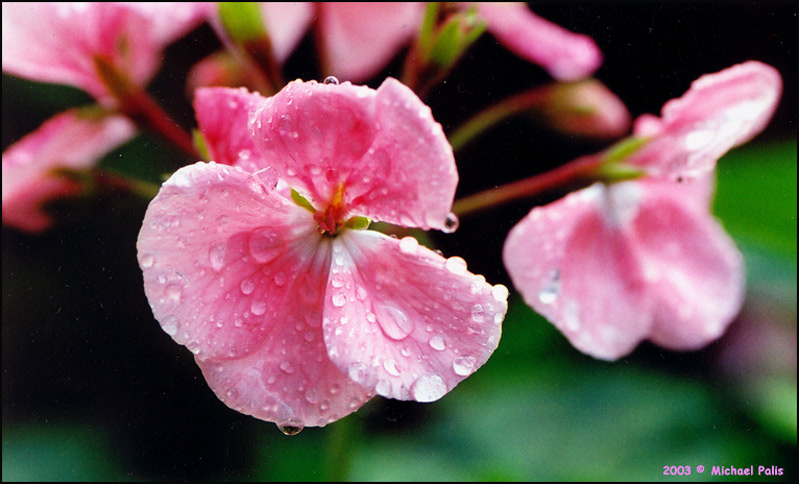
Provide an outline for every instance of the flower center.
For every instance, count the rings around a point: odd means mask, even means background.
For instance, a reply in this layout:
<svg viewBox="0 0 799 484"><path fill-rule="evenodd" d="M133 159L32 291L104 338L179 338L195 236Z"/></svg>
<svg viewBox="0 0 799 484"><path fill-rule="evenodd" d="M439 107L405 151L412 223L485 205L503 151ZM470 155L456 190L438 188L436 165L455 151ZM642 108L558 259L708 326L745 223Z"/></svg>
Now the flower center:
<svg viewBox="0 0 799 484"><path fill-rule="evenodd" d="M315 211L314 218L318 225L317 231L322 234L336 235L339 229L343 225L342 220L344 213L344 205L343 201L344 195L344 183L339 183L331 199L326 208L322 211Z"/></svg>

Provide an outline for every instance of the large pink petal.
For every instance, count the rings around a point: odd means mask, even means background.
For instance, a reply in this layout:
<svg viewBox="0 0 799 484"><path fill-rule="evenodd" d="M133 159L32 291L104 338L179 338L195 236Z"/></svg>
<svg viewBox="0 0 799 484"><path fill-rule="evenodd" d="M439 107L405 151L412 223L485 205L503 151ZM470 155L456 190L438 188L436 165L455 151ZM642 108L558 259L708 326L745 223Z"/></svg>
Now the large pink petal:
<svg viewBox="0 0 799 484"><path fill-rule="evenodd" d="M76 109L53 117L36 130L10 146L2 155L2 213L3 223L28 231L38 231L46 229L52 222L51 218L41 210L41 204L49 199L74 193L78 188L74 182L51 173L58 168L83 169L93 166L105 153L131 139L135 133L135 126L125 118L117 116L109 116L101 119L83 116Z"/></svg>
<svg viewBox="0 0 799 484"><path fill-rule="evenodd" d="M101 101L110 102L110 96L95 68L94 57L101 57L126 75L141 87L154 75L160 62L159 49L155 38L153 23L148 17L128 6L110 3L20 3L4 2L2 6L2 68L5 72L39 81L69 84L84 89Z"/></svg>
<svg viewBox="0 0 799 484"><path fill-rule="evenodd" d="M376 90L347 83L335 85L296 81L291 83L276 95L268 99L250 124L255 142L265 158L271 162L281 178L309 199L317 209L324 210L340 186L344 189L345 210L350 214L367 216L379 220L409 226L440 229L445 227L458 179L453 154L440 125L433 120L431 112L410 90L395 79L389 78Z"/></svg>
<svg viewBox="0 0 799 484"><path fill-rule="evenodd" d="M675 175L697 175L712 170L717 160L731 148L747 142L765 128L776 108L781 94L782 82L779 73L772 67L756 61L749 61L716 73L705 75L693 82L689 90L680 98L671 100L664 105L659 132L650 120L636 123L636 134L653 137L641 150L630 158L627 162L647 168L652 174Z"/></svg>
<svg viewBox="0 0 799 484"><path fill-rule="evenodd" d="M304 2L261 2L260 5L265 25L270 38L275 57L281 63L285 61L293 51L304 35L313 19L315 8L312 3Z"/></svg>
<svg viewBox="0 0 799 484"><path fill-rule="evenodd" d="M502 321L507 308L507 289L503 286L492 287L484 278L468 272L464 261L457 257L446 259L419 244L411 237L397 240L373 231L348 231L333 240L333 261L326 293L323 325L325 341L330 358L355 381L385 397L426 402L437 400L485 363L499 343Z"/></svg>
<svg viewBox="0 0 799 484"><path fill-rule="evenodd" d="M248 125L250 113L266 99L256 93L251 93L243 88L235 89L219 87L221 88L201 88L196 90L193 104L199 128L205 140L212 160L223 164L232 165L238 162L245 171L254 172L267 166L253 142Z"/></svg>
<svg viewBox="0 0 799 484"><path fill-rule="evenodd" d="M629 353L650 331L651 317L642 274L624 229L636 210L636 193L612 193L604 186L598 184L543 207L535 208L509 232L503 252L503 261L514 284L527 303L553 323L569 340L580 351L601 359L615 359Z"/></svg>
<svg viewBox="0 0 799 484"><path fill-rule="evenodd" d="M588 36L571 32L532 13L525 3L507 3L477 2L478 14L488 22L487 28L503 45L516 54L542 66L555 78L561 80L573 80L591 75L602 64L602 54L593 40Z"/></svg>
<svg viewBox="0 0 799 484"><path fill-rule="evenodd" d="M718 338L737 314L743 301L744 289L744 274L742 257L733 242L709 212L707 201L693 194L698 189L655 180L640 182L645 191L639 214L633 222L633 243L645 270L654 306L654 325L649 339L662 346L682 350L699 348Z"/></svg>
<svg viewBox="0 0 799 484"><path fill-rule="evenodd" d="M417 32L422 20L424 6L421 2L381 2L377 3L341 2L325 2L319 4L321 46L329 71L325 74L337 76L343 80L358 82L364 81L386 66L402 47L406 45Z"/></svg>
<svg viewBox="0 0 799 484"><path fill-rule="evenodd" d="M310 213L260 184L258 178L240 169L212 163L198 163L178 170L164 185L147 210L137 245L139 263L143 270L145 291L157 320L171 337L194 352L211 388L225 403L244 413L281 424L323 425L354 410L370 397L367 391L351 382L328 359L322 337L321 310L330 262L330 242L317 234Z"/></svg>

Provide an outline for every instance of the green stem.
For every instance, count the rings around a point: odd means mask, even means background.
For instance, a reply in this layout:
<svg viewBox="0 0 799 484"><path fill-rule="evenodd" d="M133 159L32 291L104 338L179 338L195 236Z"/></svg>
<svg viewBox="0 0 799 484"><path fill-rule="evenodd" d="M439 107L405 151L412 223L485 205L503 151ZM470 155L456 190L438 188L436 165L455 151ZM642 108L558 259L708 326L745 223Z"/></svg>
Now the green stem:
<svg viewBox="0 0 799 484"><path fill-rule="evenodd" d="M489 107L478 113L454 130L448 138L455 152L467 144L480 134L501 121L509 117L540 106L551 97L552 86L541 86L515 95Z"/></svg>
<svg viewBox="0 0 799 484"><path fill-rule="evenodd" d="M531 177L471 195L456 201L453 206L453 212L460 217L520 199L537 196L546 192L567 187L580 186L586 186L598 180L597 175L604 161L602 155L590 155L578 159L547 172L535 175Z"/></svg>
<svg viewBox="0 0 799 484"><path fill-rule="evenodd" d="M327 480L333 482L345 482L348 478L351 462L351 457L353 452L351 443L355 441L357 430L355 427L354 415L348 417L340 420L331 426L329 436L326 459L329 466L327 470Z"/></svg>

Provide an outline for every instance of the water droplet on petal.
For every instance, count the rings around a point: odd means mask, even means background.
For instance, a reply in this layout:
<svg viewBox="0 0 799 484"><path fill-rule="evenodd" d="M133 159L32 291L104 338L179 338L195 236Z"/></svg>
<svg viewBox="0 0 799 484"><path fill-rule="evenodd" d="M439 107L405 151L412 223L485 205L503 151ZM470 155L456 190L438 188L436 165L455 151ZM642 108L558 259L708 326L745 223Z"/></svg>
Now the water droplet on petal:
<svg viewBox="0 0 799 484"><path fill-rule="evenodd" d="M332 296L332 302L335 307L343 307L346 303L346 296L342 293L338 293Z"/></svg>
<svg viewBox="0 0 799 484"><path fill-rule="evenodd" d="M474 372L474 366L476 362L476 358L469 356L465 356L456 358L453 362L453 370L457 375L462 376L467 376Z"/></svg>
<svg viewBox="0 0 799 484"><path fill-rule="evenodd" d="M251 294L254 290L254 286L253 282L248 279L243 279L240 285L240 289L243 294L247 295Z"/></svg>
<svg viewBox="0 0 799 484"><path fill-rule="evenodd" d="M399 247L401 252L408 254L413 254L419 245L417 239L411 236L406 236L401 239L399 243Z"/></svg>
<svg viewBox="0 0 799 484"><path fill-rule="evenodd" d="M382 329L385 335L394 340L401 340L407 337L412 331L414 327L414 323L410 320L405 312L397 307L388 305L383 308L384 312L378 320L378 323Z"/></svg>
<svg viewBox="0 0 799 484"><path fill-rule="evenodd" d="M396 362L392 359L388 359L383 362L383 366L384 368L390 375L395 376L399 376L400 372L396 365Z"/></svg>
<svg viewBox="0 0 799 484"><path fill-rule="evenodd" d="M231 399L235 399L237 396L237 391L235 388L231 388L227 390L226 393L227 398Z"/></svg>
<svg viewBox="0 0 799 484"><path fill-rule="evenodd" d="M163 330L169 335L174 337L177 332L178 326L178 322L176 316L168 316L163 320L162 325Z"/></svg>
<svg viewBox="0 0 799 484"><path fill-rule="evenodd" d="M492 287L492 294L495 300L499 302L506 302L509 295L509 291L507 287L501 284L498 284Z"/></svg>
<svg viewBox="0 0 799 484"><path fill-rule="evenodd" d="M266 306L264 302L260 301L255 301L251 306L251 313L257 316L263 315L266 311Z"/></svg>
<svg viewBox="0 0 799 484"><path fill-rule="evenodd" d="M278 424L279 430L284 434L290 436L299 434L303 429L304 425L301 421L297 420L293 420L288 423Z"/></svg>
<svg viewBox="0 0 799 484"><path fill-rule="evenodd" d="M446 217L442 231L445 233L452 233L456 231L459 226L459 220L455 213L449 213Z"/></svg>
<svg viewBox="0 0 799 484"><path fill-rule="evenodd" d="M147 254L143 256L142 255L141 263L141 267L145 268L149 268L153 266L154 262L154 259L152 255Z"/></svg>
<svg viewBox="0 0 799 484"><path fill-rule="evenodd" d="M349 366L348 371L348 377L356 383L363 383L367 376L367 368L365 364L361 363L354 363Z"/></svg>
<svg viewBox="0 0 799 484"><path fill-rule="evenodd" d="M217 271L221 270L225 263L226 249L224 245L220 243L215 245L210 249L209 254L209 260L211 265L213 269Z"/></svg>
<svg viewBox="0 0 799 484"><path fill-rule="evenodd" d="M276 272L273 279L275 284L280 287L286 284L287 280L287 277L285 273L281 272Z"/></svg>
<svg viewBox="0 0 799 484"><path fill-rule="evenodd" d="M446 385L441 377L434 375L427 375L421 377L415 381L411 388L411 395L414 400L425 403L434 401L440 399L447 391Z"/></svg>
<svg viewBox="0 0 799 484"><path fill-rule="evenodd" d="M339 79L334 76L327 76L323 81L324 84L331 85L338 85L339 83Z"/></svg>
<svg viewBox="0 0 799 484"><path fill-rule="evenodd" d="M285 361L281 363L280 362L279 368L283 371L288 374L290 374L294 372L294 370L292 366L289 362Z"/></svg>
<svg viewBox="0 0 799 484"><path fill-rule="evenodd" d="M445 268L450 272L456 275L464 275L467 271L467 265L465 260L458 256L454 256L447 259L445 264Z"/></svg>
<svg viewBox="0 0 799 484"><path fill-rule="evenodd" d="M445 341L441 335L435 335L429 340L429 344L432 349L439 351L443 351L446 347Z"/></svg>
<svg viewBox="0 0 799 484"><path fill-rule="evenodd" d="M485 310L481 304L475 304L471 309L471 318L474 322L479 323L484 322Z"/></svg>
<svg viewBox="0 0 799 484"><path fill-rule="evenodd" d="M381 396L386 397L390 396L391 385L388 381L384 380L380 380L377 384L375 388L376 393Z"/></svg>
<svg viewBox="0 0 799 484"><path fill-rule="evenodd" d="M539 294L539 299L542 303L546 304L550 304L556 301L560 285L559 280L559 270L553 270L552 272L551 279L544 287Z"/></svg>

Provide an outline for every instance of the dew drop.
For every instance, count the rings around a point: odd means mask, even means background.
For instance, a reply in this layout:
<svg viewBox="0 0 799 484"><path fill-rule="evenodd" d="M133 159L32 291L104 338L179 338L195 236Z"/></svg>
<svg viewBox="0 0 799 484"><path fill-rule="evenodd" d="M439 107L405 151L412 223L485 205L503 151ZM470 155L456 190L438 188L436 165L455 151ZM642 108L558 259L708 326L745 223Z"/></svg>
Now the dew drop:
<svg viewBox="0 0 799 484"><path fill-rule="evenodd" d="M333 305L336 307L343 307L346 303L346 296L342 293L338 293L334 295L333 294L332 299Z"/></svg>
<svg viewBox="0 0 799 484"><path fill-rule="evenodd" d="M458 256L454 256L447 259L445 264L445 268L450 272L456 275L464 275L467 271L467 265L465 260Z"/></svg>
<svg viewBox="0 0 799 484"><path fill-rule="evenodd" d="M254 286L253 282L248 279L243 279L240 285L240 289L243 294L247 295L251 294L254 290Z"/></svg>
<svg viewBox="0 0 799 484"><path fill-rule="evenodd" d="M410 236L406 236L401 239L399 243L399 247L401 252L408 254L414 253L417 248L419 244L416 238Z"/></svg>
<svg viewBox="0 0 799 484"><path fill-rule="evenodd" d="M281 432L286 435L291 436L299 434L304 428L304 424L300 421L296 420L297 421L293 420L288 423L282 424L278 424L278 427Z"/></svg>
<svg viewBox="0 0 799 484"><path fill-rule="evenodd" d="M414 400L424 403L428 402L432 402L441 398L447 391L446 385L441 377L434 375L427 375L421 377L415 381L411 388L411 395Z"/></svg>
<svg viewBox="0 0 799 484"><path fill-rule="evenodd" d="M509 291L507 287L501 284L498 284L492 287L492 294L495 300L499 302L506 302L509 295Z"/></svg>
<svg viewBox="0 0 799 484"><path fill-rule="evenodd" d="M141 267L145 268L149 268L153 266L154 262L154 259L152 255L147 254L142 257L141 262Z"/></svg>
<svg viewBox="0 0 799 484"><path fill-rule="evenodd" d="M227 398L231 399L235 399L237 396L237 391L235 388L231 388L227 390L226 393Z"/></svg>
<svg viewBox="0 0 799 484"><path fill-rule="evenodd" d="M388 359L383 362L383 366L387 373L388 372L390 375L395 376L399 376L400 372L396 365L396 362L392 359Z"/></svg>
<svg viewBox="0 0 799 484"><path fill-rule="evenodd" d="M209 254L209 260L213 269L217 271L221 270L225 263L226 249L224 245L220 243L215 245L210 249Z"/></svg>
<svg viewBox="0 0 799 484"><path fill-rule="evenodd" d="M386 336L394 340L401 340L407 337L412 331L414 327L414 323L408 317L404 311L394 306L386 306L382 309L386 310L377 321Z"/></svg>
<svg viewBox="0 0 799 484"><path fill-rule="evenodd" d="M457 375L462 376L467 376L474 372L474 366L476 362L476 358L469 356L457 357L453 362L453 370Z"/></svg>
<svg viewBox="0 0 799 484"><path fill-rule="evenodd" d="M356 289L356 296L358 300L363 301L365 300L368 294L366 290L363 286L358 286Z"/></svg>
<svg viewBox="0 0 799 484"><path fill-rule="evenodd" d="M273 279L275 284L280 287L284 286L285 285L287 281L287 277L285 273L281 272L276 272Z"/></svg>
<svg viewBox="0 0 799 484"><path fill-rule="evenodd" d="M287 361L280 363L279 368L283 371L288 374L293 374L294 370L291 364Z"/></svg>
<svg viewBox="0 0 799 484"><path fill-rule="evenodd" d="M348 367L348 372L349 378L356 383L362 383L365 381L367 374L367 367L362 363L354 363Z"/></svg>
<svg viewBox="0 0 799 484"><path fill-rule="evenodd" d="M557 295L559 290L559 279L560 275L558 270L553 270L550 281L544 287L539 294L539 299L542 303L547 304L553 303L557 299Z"/></svg>
<svg viewBox="0 0 799 484"><path fill-rule="evenodd" d="M471 309L471 318L474 322L479 323L484 322L485 310L481 304L475 304Z"/></svg>
<svg viewBox="0 0 799 484"><path fill-rule="evenodd" d="M176 316L169 316L163 320L162 325L163 330L170 336L175 336L177 332L178 326L178 322Z"/></svg>
<svg viewBox="0 0 799 484"><path fill-rule="evenodd" d="M386 397L390 396L391 388L391 383L385 380L380 380L377 384L375 388L376 393L381 396Z"/></svg>
<svg viewBox="0 0 799 484"><path fill-rule="evenodd" d="M331 85L339 85L339 79L334 76L327 76L323 81L324 84Z"/></svg>
<svg viewBox="0 0 799 484"><path fill-rule="evenodd" d="M264 302L260 301L255 301L251 306L251 313L257 316L263 315L266 311L266 306Z"/></svg>
<svg viewBox="0 0 799 484"><path fill-rule="evenodd" d="M445 341L441 335L435 335L429 340L429 344L432 349L439 351L443 351L446 347Z"/></svg>
<svg viewBox="0 0 799 484"><path fill-rule="evenodd" d="M446 217L442 231L445 233L452 233L456 231L459 226L459 220L456 214L450 212Z"/></svg>

